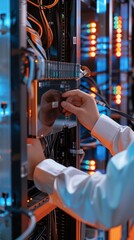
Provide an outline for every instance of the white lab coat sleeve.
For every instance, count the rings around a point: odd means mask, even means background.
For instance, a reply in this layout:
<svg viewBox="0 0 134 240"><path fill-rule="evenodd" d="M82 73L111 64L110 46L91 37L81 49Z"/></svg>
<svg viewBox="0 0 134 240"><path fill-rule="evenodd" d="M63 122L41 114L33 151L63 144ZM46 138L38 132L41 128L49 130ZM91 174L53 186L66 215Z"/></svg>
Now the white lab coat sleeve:
<svg viewBox="0 0 134 240"><path fill-rule="evenodd" d="M92 136L100 141L106 148L110 150L111 154L113 155L117 153L126 149L132 140L134 140L134 134L133 130L129 127L127 126L123 126L117 123L106 115L101 115L91 132Z"/></svg>
<svg viewBox="0 0 134 240"><path fill-rule="evenodd" d="M106 229L116 226L120 224L124 224L128 219L134 216L134 182L133 184L134 176L134 142L132 142L128 149L115 155L109 162L107 167L106 174L101 174L100 172L96 172L91 176L79 170L72 167L65 167L59 164L54 161L49 159L42 162L37 166L34 173L34 177L35 185L42 191L44 191L50 194L50 201L57 206L74 217L87 223L94 226Z"/></svg>

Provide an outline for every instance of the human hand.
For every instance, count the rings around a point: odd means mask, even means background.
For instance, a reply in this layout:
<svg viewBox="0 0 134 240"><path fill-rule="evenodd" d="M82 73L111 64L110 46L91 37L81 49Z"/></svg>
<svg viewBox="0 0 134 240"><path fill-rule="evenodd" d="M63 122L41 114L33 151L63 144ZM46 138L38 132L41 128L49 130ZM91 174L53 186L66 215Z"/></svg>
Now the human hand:
<svg viewBox="0 0 134 240"><path fill-rule="evenodd" d="M60 91L53 89L51 89L42 95L41 99L41 103L39 113L39 119L43 125L50 127L54 124L55 121L62 112L61 103L62 97L62 93Z"/></svg>
<svg viewBox="0 0 134 240"><path fill-rule="evenodd" d="M39 139L28 139L27 149L28 155L28 178L29 180L33 180L33 176L36 165L38 165L41 161L45 159L45 158L41 144Z"/></svg>
<svg viewBox="0 0 134 240"><path fill-rule="evenodd" d="M64 112L67 111L67 114L71 114L69 113L75 114L81 124L89 130L91 131L98 119L100 115L94 98L90 95L81 91L82 90L72 90L64 93L62 95L63 98L66 98L66 101L62 101L61 104L64 110Z"/></svg>

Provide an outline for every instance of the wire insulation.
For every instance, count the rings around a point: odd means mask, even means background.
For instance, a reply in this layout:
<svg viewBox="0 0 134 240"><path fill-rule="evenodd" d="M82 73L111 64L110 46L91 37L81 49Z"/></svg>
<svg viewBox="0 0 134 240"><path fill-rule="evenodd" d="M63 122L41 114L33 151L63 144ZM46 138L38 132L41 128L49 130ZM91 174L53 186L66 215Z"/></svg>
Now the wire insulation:
<svg viewBox="0 0 134 240"><path fill-rule="evenodd" d="M6 210L11 213L22 214L26 215L30 220L29 226L28 227L20 236L15 239L16 240L23 240L27 239L27 237L31 234L34 229L36 225L36 219L32 211L26 210L28 209L20 208L18 209L14 207L6 207Z"/></svg>
<svg viewBox="0 0 134 240"><path fill-rule="evenodd" d="M133 125L134 123L134 117L133 117L128 114L116 109L110 107L108 103L107 103L103 97L104 96L102 96L98 93L90 89L89 89L81 84L80 86L82 87L90 92L94 93L95 95L99 97L102 101L102 102L96 99L96 103L101 105L102 106L106 107L107 108L112 112L115 112L120 115L128 119L132 122Z"/></svg>

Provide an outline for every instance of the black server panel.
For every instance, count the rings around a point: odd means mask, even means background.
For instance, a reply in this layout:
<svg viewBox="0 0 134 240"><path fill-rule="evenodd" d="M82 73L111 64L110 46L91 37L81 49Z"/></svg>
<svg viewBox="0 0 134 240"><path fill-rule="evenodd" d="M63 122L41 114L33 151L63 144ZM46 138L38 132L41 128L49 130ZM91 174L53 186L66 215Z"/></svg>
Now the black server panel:
<svg viewBox="0 0 134 240"><path fill-rule="evenodd" d="M28 114L28 135L30 138L41 137L44 141L46 145L46 149L45 153L47 157L51 158L60 163L66 166L70 166L79 167L79 154L77 154L77 150L79 150L79 131L76 117L72 115L73 116L66 117L60 110L58 116L56 111L54 112L55 109L52 109L54 120L53 126L51 126L50 132L46 132L46 128L39 122L38 115L40 108L40 104L42 96L46 94L50 93L49 103L53 104L53 98L55 93L61 93L68 90L78 88L79 86L79 80L71 78L73 79L46 80L42 81L35 81L33 84L33 89L34 91L33 98L29 97L28 112L30 109L30 114ZM47 216L38 222L35 230L29 239L38 239L38 236L40 236L40 229L42 229L42 238L44 235L44 239L58 239L62 240L72 239L76 239L76 220L58 208L56 208ZM28 205L29 209L35 210L44 204L48 202L49 196L45 193L40 192L34 185L30 180L28 183ZM47 121L52 112L46 112L46 117ZM50 94L52 90L52 95Z"/></svg>

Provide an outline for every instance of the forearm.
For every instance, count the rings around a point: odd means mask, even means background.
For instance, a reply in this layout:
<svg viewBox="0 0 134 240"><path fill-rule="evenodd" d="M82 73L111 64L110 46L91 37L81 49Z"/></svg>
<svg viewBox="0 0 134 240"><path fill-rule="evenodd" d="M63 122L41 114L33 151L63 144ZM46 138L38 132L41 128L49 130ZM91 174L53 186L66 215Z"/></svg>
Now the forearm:
<svg viewBox="0 0 134 240"><path fill-rule="evenodd" d="M95 180L92 187L92 182L89 175L79 170L72 167L67 168L61 165L50 159L45 160L36 167L34 174L34 180L36 187L40 190L48 193L50 197L50 202L69 214L75 218L91 225L95 225L98 227L105 227L100 224L96 222L96 216L94 216L95 213L92 207L92 191L95 186L100 180L102 176L99 172L96 173Z"/></svg>
<svg viewBox="0 0 134 240"><path fill-rule="evenodd" d="M112 227L116 226L120 224L124 224L128 219L134 215L134 208L133 204L134 198L133 173L134 165L134 155L133 157L134 142L133 145L126 151L120 153L113 157L109 162L107 170L106 175L104 175L98 172L91 176L79 170L72 167L67 168L51 160L47 160L43 162L37 166L34 174L34 178L36 186L42 191L49 193L50 195L51 202L70 214L74 217L94 226L106 229Z"/></svg>
<svg viewBox="0 0 134 240"><path fill-rule="evenodd" d="M99 140L106 148L110 150L111 154L113 155L117 153L126 149L130 143L134 138L134 132L130 128L126 126L122 126L114 121L110 118L105 115L102 115L98 120L95 125L91 132L92 136Z"/></svg>

